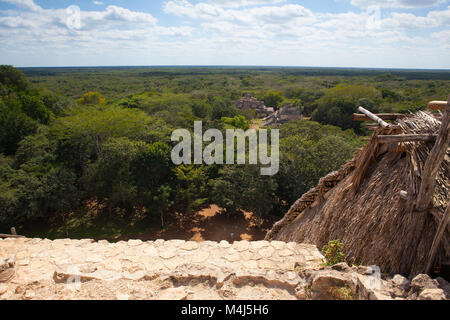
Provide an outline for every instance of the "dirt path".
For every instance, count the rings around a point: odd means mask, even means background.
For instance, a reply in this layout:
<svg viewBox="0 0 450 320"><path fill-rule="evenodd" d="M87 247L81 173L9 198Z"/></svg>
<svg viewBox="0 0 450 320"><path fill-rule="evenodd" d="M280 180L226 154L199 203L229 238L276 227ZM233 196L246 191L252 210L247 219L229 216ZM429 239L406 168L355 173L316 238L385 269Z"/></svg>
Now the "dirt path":
<svg viewBox="0 0 450 320"><path fill-rule="evenodd" d="M244 212L237 214L231 216L221 212L221 209L216 205L210 205L209 207L192 214L177 214L169 218L166 222L166 227L159 232L140 235L138 238L144 241L160 239L168 240L173 239L196 241L215 241L220 242L221 240L232 241L246 240L251 241L263 240L268 231L279 218L275 217L268 217L263 219L261 227L259 224L259 219L249 212Z"/></svg>

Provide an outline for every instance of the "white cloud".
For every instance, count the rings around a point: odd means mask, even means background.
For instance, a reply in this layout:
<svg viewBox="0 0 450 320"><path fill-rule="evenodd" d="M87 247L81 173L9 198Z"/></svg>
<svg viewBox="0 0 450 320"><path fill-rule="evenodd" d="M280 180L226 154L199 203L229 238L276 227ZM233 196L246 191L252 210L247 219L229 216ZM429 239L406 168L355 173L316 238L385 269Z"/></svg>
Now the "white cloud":
<svg viewBox="0 0 450 320"><path fill-rule="evenodd" d="M282 3L287 1L285 0L208 0L207 2L214 5L222 7L236 8L243 7L258 5L277 4Z"/></svg>
<svg viewBox="0 0 450 320"><path fill-rule="evenodd" d="M101 1L92 1L93 4L98 5L103 5L105 4Z"/></svg>
<svg viewBox="0 0 450 320"><path fill-rule="evenodd" d="M440 25L445 25L449 26L450 24L450 6L448 6L446 10L438 11L432 11L427 14L427 17L430 19L434 20Z"/></svg>
<svg viewBox="0 0 450 320"><path fill-rule="evenodd" d="M417 16L413 14L409 13L401 13L393 12L389 18L386 18L380 21L380 24L385 28L400 30L404 29L406 30L423 29L441 27L450 26L450 6L447 9L439 11L431 11L425 16Z"/></svg>
<svg viewBox="0 0 450 320"><path fill-rule="evenodd" d="M110 5L101 11L80 11L75 6L75 10L57 9L42 9L31 0L27 2L26 10L5 12L6 16L0 16L0 43L8 47L27 48L44 45L48 48L62 48L66 47L85 48L101 48L122 46L126 43L131 46L136 46L143 43L150 43L162 37L190 37L193 31L193 27L160 27L156 18L147 13L134 11L122 7ZM24 9L22 1L16 0L0 0L13 3L20 8ZM74 20L78 20L79 24L70 23Z"/></svg>
<svg viewBox="0 0 450 320"><path fill-rule="evenodd" d="M20 8L31 11L42 11L42 8L39 6L35 4L33 0L0 0L14 5Z"/></svg>
<svg viewBox="0 0 450 320"><path fill-rule="evenodd" d="M432 34L431 37L436 40L435 42L439 44L449 51L450 51L450 30L442 30L444 31L437 32Z"/></svg>
<svg viewBox="0 0 450 320"><path fill-rule="evenodd" d="M351 4L362 8L366 8L372 6L384 7L399 8L411 8L430 7L439 5L447 2L447 0L351 0Z"/></svg>
<svg viewBox="0 0 450 320"><path fill-rule="evenodd" d="M211 64L324 65L383 66L378 60L392 55L392 60L384 66L408 67L407 62L413 60L401 60L411 52L418 57L416 63L436 63L444 61L449 68L449 33L442 29L450 25L450 7L443 10L430 10L426 15L418 16L405 9L379 17L368 12L318 13L298 4L291 4L281 0L188 0L168 0L163 7L165 13L181 17L176 25L162 26L152 14L131 10L121 6L112 5L92 11L80 11L80 25L75 28L67 24L76 10L71 13L64 9L43 9L30 0L0 0L18 6L16 10L2 11L0 18L0 56L6 61L20 57L25 61L57 55L64 61L70 56L88 57L93 64ZM386 3L403 2L383 0ZM410 4L419 2L402 0ZM430 59L434 55L439 58Z"/></svg>
<svg viewBox="0 0 450 320"><path fill-rule="evenodd" d="M148 26L156 26L157 20L151 14L139 12L135 12L128 9L112 5L107 7L104 11L81 11L81 23L86 29L90 29L92 27L104 27L113 24L117 25L118 24L128 28L130 27L136 27L136 25L144 24Z"/></svg>
<svg viewBox="0 0 450 320"><path fill-rule="evenodd" d="M383 19L382 23L386 28L401 29L420 29L434 27L440 24L439 22L433 19L426 17L415 16L414 14L406 13L397 13L393 12L391 18Z"/></svg>
<svg viewBox="0 0 450 320"><path fill-rule="evenodd" d="M239 10L233 9L225 9L219 6L203 2L198 3L194 5L186 0L176 0L167 2L164 6L164 11L169 14L213 22L227 22L239 24L254 24L273 23L284 24L295 19L309 19L313 18L312 12L302 6L294 4L290 4L281 6L265 6L253 8L247 8Z"/></svg>

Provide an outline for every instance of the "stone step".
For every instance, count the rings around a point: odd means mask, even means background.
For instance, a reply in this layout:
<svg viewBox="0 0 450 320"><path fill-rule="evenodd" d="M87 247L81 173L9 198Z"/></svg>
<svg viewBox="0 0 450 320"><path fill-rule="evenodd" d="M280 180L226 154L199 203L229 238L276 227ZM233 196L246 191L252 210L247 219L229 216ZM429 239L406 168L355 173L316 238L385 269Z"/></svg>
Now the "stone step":
<svg viewBox="0 0 450 320"><path fill-rule="evenodd" d="M260 241L253 242L245 241L237 241L231 244L226 241L218 242L207 241L198 243L189 241L177 240L166 241L162 240L144 242L140 240L121 241L113 244L105 241L95 242L89 239L79 240L64 239L51 241L46 239L0 239L0 256L14 256L16 261L16 274L13 281L20 283L27 283L35 281L52 280L60 282L76 277L82 281L97 280L117 280L121 279L137 281L175 275L179 278L212 277L219 283L231 275L242 279L250 277L264 277L270 280L277 280L288 285L293 285L300 280L294 269L299 268L313 268L319 266L324 258L317 248L312 245L292 243Z"/></svg>

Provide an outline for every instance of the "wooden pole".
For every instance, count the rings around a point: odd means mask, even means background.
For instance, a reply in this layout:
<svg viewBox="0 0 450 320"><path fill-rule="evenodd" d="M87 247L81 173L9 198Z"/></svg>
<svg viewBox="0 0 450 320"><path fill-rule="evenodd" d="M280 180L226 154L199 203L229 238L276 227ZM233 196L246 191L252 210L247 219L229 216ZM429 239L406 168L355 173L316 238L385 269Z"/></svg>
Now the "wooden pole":
<svg viewBox="0 0 450 320"><path fill-rule="evenodd" d="M0 238L25 238L24 236L18 235L2 234L0 234Z"/></svg>
<svg viewBox="0 0 450 320"><path fill-rule="evenodd" d="M435 256L441 240L443 236L448 224L450 220L450 203L449 203L442 219L437 230L436 234L434 239L430 250L428 259L428 263L426 267L426 273L430 272L434 262Z"/></svg>
<svg viewBox="0 0 450 320"><path fill-rule="evenodd" d="M377 136L377 140L381 143L391 143L404 142L419 141L423 141L427 142L430 141L434 141L437 139L437 135L419 134L404 134L402 135L381 135Z"/></svg>
<svg viewBox="0 0 450 320"><path fill-rule="evenodd" d="M360 107L357 109L369 118L374 121L378 124L385 128L389 126L388 123L387 123L379 117L367 110L362 107Z"/></svg>
<svg viewBox="0 0 450 320"><path fill-rule="evenodd" d="M422 180L416 201L416 205L415 207L417 211L425 211L430 207L434 191L434 185L437 173L442 162L443 161L448 149L450 140L450 96L449 96L444 115L442 119L441 127L435 144L429 155L424 167L422 174Z"/></svg>
<svg viewBox="0 0 450 320"><path fill-rule="evenodd" d="M439 110L444 111L447 105L447 102L445 101L432 101L428 103L428 108L431 110Z"/></svg>
<svg viewBox="0 0 450 320"><path fill-rule="evenodd" d="M377 117L382 119L383 120L395 120L406 116L405 114L393 113L382 113L380 114L376 114ZM356 121L372 121L373 119L369 117L365 114L361 114L355 113L353 115L353 120Z"/></svg>

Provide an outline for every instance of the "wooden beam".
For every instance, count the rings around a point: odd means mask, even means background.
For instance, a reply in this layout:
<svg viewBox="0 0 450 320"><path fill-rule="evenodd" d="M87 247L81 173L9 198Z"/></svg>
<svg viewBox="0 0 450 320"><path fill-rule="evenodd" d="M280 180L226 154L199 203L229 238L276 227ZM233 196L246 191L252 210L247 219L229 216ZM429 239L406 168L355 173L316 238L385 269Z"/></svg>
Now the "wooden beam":
<svg viewBox="0 0 450 320"><path fill-rule="evenodd" d="M449 203L442 219L439 225L434 239L429 253L427 266L426 267L426 272L424 273L428 273L431 271L437 250L448 224L450 221L450 203Z"/></svg>
<svg viewBox="0 0 450 320"><path fill-rule="evenodd" d="M0 238L25 238L25 236L17 235L4 234L0 234Z"/></svg>
<svg viewBox="0 0 450 320"><path fill-rule="evenodd" d="M415 208L419 211L427 210L431 204L434 191L434 186L437 173L442 162L443 161L448 149L450 141L450 96L449 96L444 115L442 119L441 126L436 142L427 159L422 174L422 180L418 194Z"/></svg>
<svg viewBox="0 0 450 320"><path fill-rule="evenodd" d="M394 143L403 142L422 141L428 142L430 141L434 141L437 139L437 135L417 134L404 134L400 135L381 135L377 136L377 140L381 143Z"/></svg>
<svg viewBox="0 0 450 320"><path fill-rule="evenodd" d="M390 126L388 124L379 117L367 110L362 107L359 107L358 110L369 118L374 121L381 126L386 128L386 127Z"/></svg>
<svg viewBox="0 0 450 320"><path fill-rule="evenodd" d="M363 125L369 128L374 127L378 127L380 126L376 123L366 123Z"/></svg>
<svg viewBox="0 0 450 320"><path fill-rule="evenodd" d="M405 114L393 113L382 113L380 114L376 114L377 117L383 120L395 120L399 118L405 117ZM361 114L355 113L353 115L353 120L356 121L372 121L373 119L369 117L365 114Z"/></svg>
<svg viewBox="0 0 450 320"><path fill-rule="evenodd" d="M431 110L439 110L444 111L447 105L447 102L445 101L432 101L428 103L428 108Z"/></svg>

